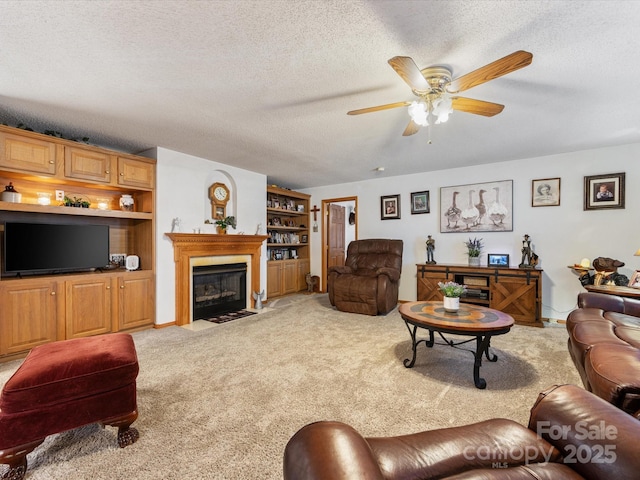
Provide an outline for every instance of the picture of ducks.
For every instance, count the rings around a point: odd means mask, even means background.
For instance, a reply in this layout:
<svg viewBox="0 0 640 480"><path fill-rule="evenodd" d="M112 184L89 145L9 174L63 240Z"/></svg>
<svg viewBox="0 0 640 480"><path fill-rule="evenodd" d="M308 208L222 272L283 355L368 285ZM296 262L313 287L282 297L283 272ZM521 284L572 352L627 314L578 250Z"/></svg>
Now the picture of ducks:
<svg viewBox="0 0 640 480"><path fill-rule="evenodd" d="M440 187L441 223L441 233L457 232L513 231L513 180L508 180L447 187ZM457 203L458 196L463 199L460 208Z"/></svg>

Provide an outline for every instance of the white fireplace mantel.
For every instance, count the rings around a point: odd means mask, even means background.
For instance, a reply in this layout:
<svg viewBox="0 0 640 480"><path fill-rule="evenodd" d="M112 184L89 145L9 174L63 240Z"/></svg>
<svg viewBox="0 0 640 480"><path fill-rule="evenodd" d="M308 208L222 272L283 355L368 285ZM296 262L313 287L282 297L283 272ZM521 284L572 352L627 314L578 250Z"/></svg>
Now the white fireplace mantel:
<svg viewBox="0 0 640 480"><path fill-rule="evenodd" d="M262 243L269 237L264 235L230 235L208 234L165 233L172 240L174 249L176 297L176 325L185 325L190 323L191 292L190 288L191 280L191 260L196 257L202 257L232 255L249 255L251 259L251 291L260 291L260 260ZM250 303L253 307L253 297Z"/></svg>

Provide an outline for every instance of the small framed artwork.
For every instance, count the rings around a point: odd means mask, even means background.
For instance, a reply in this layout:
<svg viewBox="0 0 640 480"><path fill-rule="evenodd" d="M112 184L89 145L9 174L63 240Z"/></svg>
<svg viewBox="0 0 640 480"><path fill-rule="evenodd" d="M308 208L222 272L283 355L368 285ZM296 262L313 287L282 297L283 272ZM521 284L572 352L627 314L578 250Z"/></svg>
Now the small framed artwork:
<svg viewBox="0 0 640 480"><path fill-rule="evenodd" d="M553 206L560 206L560 186L561 178L548 178L546 179L542 179L532 180L532 207Z"/></svg>
<svg viewBox="0 0 640 480"><path fill-rule="evenodd" d="M640 288L640 270L636 270L632 276L631 277L628 286L631 287L636 288Z"/></svg>
<svg viewBox="0 0 640 480"><path fill-rule="evenodd" d="M488 258L487 265L490 267L509 267L509 254L488 254Z"/></svg>
<svg viewBox="0 0 640 480"><path fill-rule="evenodd" d="M415 192L411 193L411 214L417 214L430 213L430 202L429 191L424 191L420 192Z"/></svg>
<svg viewBox="0 0 640 480"><path fill-rule="evenodd" d="M301 243L305 244L308 243L308 235L304 234L302 235L301 236Z"/></svg>
<svg viewBox="0 0 640 480"><path fill-rule="evenodd" d="M381 220L394 219L400 219L400 195L395 195L381 196Z"/></svg>
<svg viewBox="0 0 640 480"><path fill-rule="evenodd" d="M584 176L584 210L625 208L625 173L617 173L613 174L588 176Z"/></svg>

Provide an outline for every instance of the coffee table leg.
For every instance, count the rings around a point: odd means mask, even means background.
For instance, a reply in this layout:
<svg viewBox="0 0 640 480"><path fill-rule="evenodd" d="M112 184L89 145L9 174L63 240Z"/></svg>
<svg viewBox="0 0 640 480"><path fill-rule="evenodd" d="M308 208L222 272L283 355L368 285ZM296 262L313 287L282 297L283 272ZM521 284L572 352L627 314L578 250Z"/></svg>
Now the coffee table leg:
<svg viewBox="0 0 640 480"><path fill-rule="evenodd" d="M494 356L495 360L490 359L489 356L488 350L490 342L491 336L487 334L484 338L480 335L476 337L476 348L474 366L474 383L477 388L482 389L486 388L486 380L480 377L480 368L482 364L482 357L484 353L487 357L490 361L496 361L498 356Z"/></svg>
<svg viewBox="0 0 640 480"><path fill-rule="evenodd" d="M406 368L411 368L415 365L417 347L419 343L424 342L427 347L432 347L434 344L434 332L429 329L430 337L428 341L424 339L417 341L416 339L418 326L412 325L405 321L405 325L406 325L409 331L411 337L412 343L412 352L413 354L412 359L406 359L402 362Z"/></svg>

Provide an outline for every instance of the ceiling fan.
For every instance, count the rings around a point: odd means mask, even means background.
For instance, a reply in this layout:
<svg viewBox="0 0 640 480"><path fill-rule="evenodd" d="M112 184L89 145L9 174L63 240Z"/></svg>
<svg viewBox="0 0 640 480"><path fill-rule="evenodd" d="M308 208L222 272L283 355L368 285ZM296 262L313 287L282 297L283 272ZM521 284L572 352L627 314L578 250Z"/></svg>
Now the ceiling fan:
<svg viewBox="0 0 640 480"><path fill-rule="evenodd" d="M435 66L419 69L410 57L398 56L391 58L388 62L391 66L410 87L419 100L399 102L349 111L347 115L356 115L401 107L408 106L408 111L411 118L403 133L403 137L415 134L421 126L428 126L430 117L436 123L446 122L450 113L454 110L490 117L500 113L504 109L504 105L485 101L457 96L458 93L510 73L531 64L533 57L531 53L520 50L515 52L456 79L452 79L452 73L450 69L442 66Z"/></svg>

